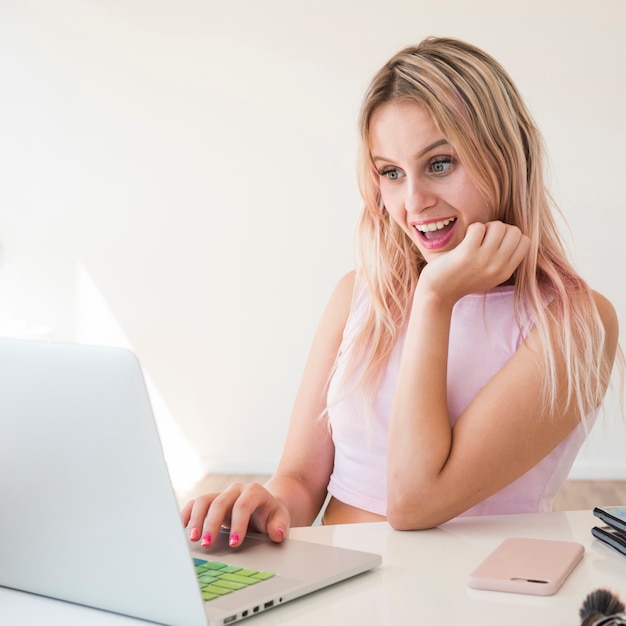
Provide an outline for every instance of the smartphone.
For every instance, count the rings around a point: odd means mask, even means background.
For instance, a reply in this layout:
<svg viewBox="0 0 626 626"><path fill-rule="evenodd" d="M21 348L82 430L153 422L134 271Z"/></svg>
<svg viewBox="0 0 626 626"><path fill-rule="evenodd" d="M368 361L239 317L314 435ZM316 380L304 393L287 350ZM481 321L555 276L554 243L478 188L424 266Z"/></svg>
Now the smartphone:
<svg viewBox="0 0 626 626"><path fill-rule="evenodd" d="M554 594L561 586L583 557L584 546L575 542L526 538L509 538L500 544L468 577L468 586L477 589L546 596Z"/></svg>
<svg viewBox="0 0 626 626"><path fill-rule="evenodd" d="M595 507L593 510L593 514L600 519L606 524L626 534L626 507L616 506L610 507Z"/></svg>
<svg viewBox="0 0 626 626"><path fill-rule="evenodd" d="M592 531L593 536L614 549L626 557L626 536L622 533L614 528L607 526L603 527L593 527L591 533Z"/></svg>

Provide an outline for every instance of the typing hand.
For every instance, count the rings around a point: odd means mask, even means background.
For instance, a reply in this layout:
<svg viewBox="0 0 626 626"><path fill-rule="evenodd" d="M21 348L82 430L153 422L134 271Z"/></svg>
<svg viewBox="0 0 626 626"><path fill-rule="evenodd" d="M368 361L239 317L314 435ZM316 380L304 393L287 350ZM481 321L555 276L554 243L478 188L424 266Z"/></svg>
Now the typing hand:
<svg viewBox="0 0 626 626"><path fill-rule="evenodd" d="M528 253L530 241L517 227L498 221L484 223L477 222L469 225L463 241L454 249L429 262L423 270L419 280L422 288L430 287L453 303L468 294L483 292L507 281Z"/></svg>
<svg viewBox="0 0 626 626"><path fill-rule="evenodd" d="M266 534L275 542L280 542L285 538L290 526L290 517L286 508L266 489L258 483L243 484L235 483L223 492L205 494L186 504L181 513L183 524L188 529L190 541L199 542L202 547L209 547L217 537L223 524L230 527L229 543L233 548L241 545L247 531L250 530Z"/></svg>

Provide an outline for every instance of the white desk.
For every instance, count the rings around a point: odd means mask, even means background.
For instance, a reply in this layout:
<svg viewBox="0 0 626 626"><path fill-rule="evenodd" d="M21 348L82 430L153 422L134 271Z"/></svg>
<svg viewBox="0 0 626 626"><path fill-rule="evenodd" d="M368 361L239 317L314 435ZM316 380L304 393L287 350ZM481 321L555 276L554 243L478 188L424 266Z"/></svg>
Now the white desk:
<svg viewBox="0 0 626 626"><path fill-rule="evenodd" d="M579 623L578 610L586 594L599 587L609 588L626 600L626 559L592 538L590 530L597 521L588 510L562 513L490 517L460 518L434 530L411 532L395 532L385 523L291 529L291 536L300 539L381 553L384 563L377 569L304 598L260 614L242 622L251 626L285 625L302 626L341 625L441 624L529 626L542 624L571 626ZM556 595L544 597L473 590L466 587L467 574L504 539L511 536L519 536L578 541L586 547L586 555ZM0 588L0 623L14 626L60 624L68 626L141 626L144 622Z"/></svg>

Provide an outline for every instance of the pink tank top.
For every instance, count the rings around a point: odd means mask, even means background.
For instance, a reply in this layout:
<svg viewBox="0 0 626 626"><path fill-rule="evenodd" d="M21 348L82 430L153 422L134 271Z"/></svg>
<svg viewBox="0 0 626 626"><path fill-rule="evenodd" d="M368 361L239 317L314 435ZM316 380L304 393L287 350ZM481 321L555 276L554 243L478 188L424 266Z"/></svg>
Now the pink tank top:
<svg viewBox="0 0 626 626"><path fill-rule="evenodd" d="M340 357L328 391L329 417L335 449L334 467L328 488L330 494L344 503L382 515L386 515L386 487L387 433L392 401L404 342L401 338L392 352L383 380L376 396L374 409L367 416L363 410L364 399L358 391L345 397L340 387L345 365ZM504 365L518 349L532 326L531 319L521 319L521 329L515 319L513 301L513 286L497 287L486 294L471 294L458 301L453 310L449 346L448 375L448 406L452 426L476 394ZM567 477L578 452L597 416L596 410L538 464L514 482L467 511L462 515L487 515L551 511L555 494ZM348 345L358 327L366 309L367 296L363 291L356 300L344 331L342 350Z"/></svg>

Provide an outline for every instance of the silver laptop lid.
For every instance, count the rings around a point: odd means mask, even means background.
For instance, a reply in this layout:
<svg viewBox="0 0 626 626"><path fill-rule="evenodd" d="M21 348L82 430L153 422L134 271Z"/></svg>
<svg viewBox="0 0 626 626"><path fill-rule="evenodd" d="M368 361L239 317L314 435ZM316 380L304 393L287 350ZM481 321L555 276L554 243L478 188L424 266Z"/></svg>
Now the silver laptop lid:
<svg viewBox="0 0 626 626"><path fill-rule="evenodd" d="M155 621L190 626L206 625L206 619L186 541L138 361L129 350L104 348L14 340L0 340L0 491L3 513L0 517L0 585Z"/></svg>

